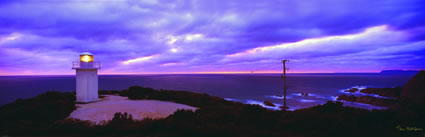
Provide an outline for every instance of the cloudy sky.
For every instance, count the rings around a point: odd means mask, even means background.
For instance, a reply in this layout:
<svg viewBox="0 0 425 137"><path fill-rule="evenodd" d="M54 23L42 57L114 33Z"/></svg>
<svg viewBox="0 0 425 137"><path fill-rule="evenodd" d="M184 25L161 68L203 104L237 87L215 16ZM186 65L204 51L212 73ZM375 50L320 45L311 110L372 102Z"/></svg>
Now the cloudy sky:
<svg viewBox="0 0 425 137"><path fill-rule="evenodd" d="M93 53L96 61L102 63L101 74L189 73L205 73L280 72L282 68L281 59L289 59L290 72L378 72L384 69L425 69L425 1L421 0L241 0L235 1L225 0L63 0L0 0L0 75L74 74L70 64L78 59L79 53L86 51Z"/></svg>

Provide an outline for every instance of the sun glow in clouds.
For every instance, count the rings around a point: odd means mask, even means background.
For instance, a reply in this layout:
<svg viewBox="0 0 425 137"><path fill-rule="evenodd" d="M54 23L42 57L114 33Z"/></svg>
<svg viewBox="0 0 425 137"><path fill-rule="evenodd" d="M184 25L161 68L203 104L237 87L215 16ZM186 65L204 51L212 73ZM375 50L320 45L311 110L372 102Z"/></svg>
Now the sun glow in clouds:
<svg viewBox="0 0 425 137"><path fill-rule="evenodd" d="M175 53L179 51L177 48L173 48L169 50L172 52Z"/></svg>
<svg viewBox="0 0 425 137"><path fill-rule="evenodd" d="M185 63L178 63L172 62L174 63L166 63L160 65L165 67L168 66L182 65Z"/></svg>
<svg viewBox="0 0 425 137"><path fill-rule="evenodd" d="M167 35L166 38L169 41L165 42L169 45L174 45L174 43L180 40L184 39L186 41L191 41L201 38L205 37L204 36L203 34L188 34L184 35L176 36L171 35Z"/></svg>
<svg viewBox="0 0 425 137"><path fill-rule="evenodd" d="M6 37L2 38L0 36L0 43L11 41L21 38L22 35L18 33L14 33Z"/></svg>
<svg viewBox="0 0 425 137"><path fill-rule="evenodd" d="M187 41L191 41L195 39L201 38L204 36L201 34L188 34L187 36L186 34L185 40Z"/></svg>
<svg viewBox="0 0 425 137"><path fill-rule="evenodd" d="M168 41L167 42L168 45L172 45L179 39L171 35L170 35L168 36L167 37Z"/></svg>
<svg viewBox="0 0 425 137"><path fill-rule="evenodd" d="M341 41L348 40L352 40L354 39L368 36L368 35L382 32L387 31L388 28L387 25L380 25L382 26L377 26L368 28L364 31L360 33L347 35L337 36L331 36L319 38L314 38L302 40L297 42L289 43L285 43L277 45L259 47L255 48L245 51L232 54L226 55L226 57L236 57L263 52L276 50L278 49L282 49L293 48L301 46L309 45L330 41L336 41L340 40Z"/></svg>
<svg viewBox="0 0 425 137"><path fill-rule="evenodd" d="M152 55L150 56L141 57L133 59L132 59L125 61L121 62L126 65L134 63L147 61L155 57L160 56L158 55Z"/></svg>

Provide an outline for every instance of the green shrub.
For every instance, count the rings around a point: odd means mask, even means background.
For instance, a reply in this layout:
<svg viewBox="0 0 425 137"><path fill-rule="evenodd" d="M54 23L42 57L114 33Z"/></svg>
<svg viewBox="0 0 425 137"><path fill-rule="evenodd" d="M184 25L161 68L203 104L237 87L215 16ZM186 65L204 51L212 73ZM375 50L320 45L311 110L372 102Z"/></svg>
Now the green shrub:
<svg viewBox="0 0 425 137"><path fill-rule="evenodd" d="M151 88L146 88L137 86L133 86L129 88L127 92L127 95L129 99L151 99L155 94L154 95L155 91Z"/></svg>

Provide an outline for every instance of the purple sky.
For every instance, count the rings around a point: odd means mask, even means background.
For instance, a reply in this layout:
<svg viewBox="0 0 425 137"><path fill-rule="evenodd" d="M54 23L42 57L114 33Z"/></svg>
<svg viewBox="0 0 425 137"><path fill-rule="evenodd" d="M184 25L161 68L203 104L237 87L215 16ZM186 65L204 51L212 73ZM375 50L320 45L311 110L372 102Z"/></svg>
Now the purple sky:
<svg viewBox="0 0 425 137"><path fill-rule="evenodd" d="M280 72L282 68L280 60L289 59L290 72L377 72L384 69L425 69L425 0L250 0L233 1L229 0L177 0L59 0L0 0L0 75L9 75L74 74L70 62L78 60L78 55L86 50L94 54L95 61L102 63L101 74L164 73L188 73L263 72Z"/></svg>

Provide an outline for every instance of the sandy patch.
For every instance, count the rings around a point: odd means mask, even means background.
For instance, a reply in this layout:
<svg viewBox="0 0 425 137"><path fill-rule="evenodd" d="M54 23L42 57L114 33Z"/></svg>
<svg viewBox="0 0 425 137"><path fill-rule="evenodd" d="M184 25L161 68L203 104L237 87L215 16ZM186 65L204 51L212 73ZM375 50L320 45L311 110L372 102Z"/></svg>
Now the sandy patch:
<svg viewBox="0 0 425 137"><path fill-rule="evenodd" d="M183 109L195 111L197 108L186 105L163 101L153 100L130 100L125 97L110 95L108 95L100 101L87 104L77 104L77 109L70 114L69 118L73 118L83 120L87 120L99 124L103 121L111 120L116 112L122 112L122 113L126 112L132 115L134 120L140 120L144 118L151 118L155 119L160 118L164 118L172 114L179 109Z"/></svg>

